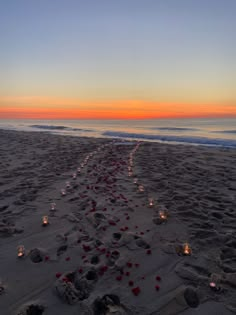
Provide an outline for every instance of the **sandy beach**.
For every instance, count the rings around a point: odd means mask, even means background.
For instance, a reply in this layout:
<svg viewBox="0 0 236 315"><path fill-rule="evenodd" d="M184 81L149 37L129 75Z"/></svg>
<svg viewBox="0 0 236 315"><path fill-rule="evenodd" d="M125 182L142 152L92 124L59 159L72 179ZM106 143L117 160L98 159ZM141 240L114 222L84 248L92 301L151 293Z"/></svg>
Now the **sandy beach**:
<svg viewBox="0 0 236 315"><path fill-rule="evenodd" d="M116 140L101 138L84 138L54 135L44 132L21 132L0 130L0 315L48 315L57 314L106 315L110 314L169 315L179 314L188 315L227 315L236 314L236 150L222 148ZM18 245L23 245L22 257L18 257ZM47 223L43 224L43 215Z"/></svg>

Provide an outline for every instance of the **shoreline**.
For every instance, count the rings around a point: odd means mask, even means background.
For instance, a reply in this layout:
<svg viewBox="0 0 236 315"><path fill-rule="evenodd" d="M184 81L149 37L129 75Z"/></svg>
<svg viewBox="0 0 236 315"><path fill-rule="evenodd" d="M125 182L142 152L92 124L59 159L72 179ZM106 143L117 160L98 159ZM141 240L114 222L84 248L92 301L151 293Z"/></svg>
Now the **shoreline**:
<svg viewBox="0 0 236 315"><path fill-rule="evenodd" d="M235 313L236 307L235 303L236 269L234 258L236 237L235 231L236 183L235 149L185 145L163 144L152 142L125 141L128 145L116 139L55 135L42 132L0 130L1 163L0 168L0 200L1 222L0 230L1 262L0 285L4 288L0 298L0 307L6 312L1 314L19 314L19 310L33 304L44 308L43 314L95 314L96 306L98 315L100 308L114 310L119 314L155 315L194 314L195 308L200 314L214 315L217 311L227 315ZM186 242L190 243L193 253L188 257L178 255L177 247ZM211 274L218 274L221 291L215 292L208 286ZM166 224L158 224L159 211L168 210L169 217ZM20 243L25 246L26 253L23 259L17 259L17 247ZM41 223L42 215L48 215L50 224L44 228ZM139 192L137 184L132 183L135 177L144 188L144 192ZM79 166L82 170L73 181L72 177ZM50 211L52 201L56 203L56 211ZM154 198L154 206L149 208L149 198ZM112 302L102 297L114 294ZM61 196L60 189L66 189L66 196ZM134 174L128 175L128 166ZM184 297L187 289L190 297ZM70 187L65 187L70 180Z"/></svg>

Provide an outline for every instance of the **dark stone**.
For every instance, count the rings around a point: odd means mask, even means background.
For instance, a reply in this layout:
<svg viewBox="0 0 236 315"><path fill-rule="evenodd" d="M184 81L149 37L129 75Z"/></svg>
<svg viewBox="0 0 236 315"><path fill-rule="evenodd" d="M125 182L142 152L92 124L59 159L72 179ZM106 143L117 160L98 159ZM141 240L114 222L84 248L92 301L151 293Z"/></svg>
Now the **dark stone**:
<svg viewBox="0 0 236 315"><path fill-rule="evenodd" d="M39 262L43 261L43 256L40 250L36 248L37 249L33 249L30 253L30 257L31 261L35 263L39 263Z"/></svg>
<svg viewBox="0 0 236 315"><path fill-rule="evenodd" d="M113 233L113 238L117 240L119 240L121 237L121 233Z"/></svg>
<svg viewBox="0 0 236 315"><path fill-rule="evenodd" d="M91 270L87 272L86 277L87 280L97 280L98 278L96 271L92 270Z"/></svg>
<svg viewBox="0 0 236 315"><path fill-rule="evenodd" d="M106 294L108 295L104 295L102 298L98 298L94 301L93 305L93 309L94 315L106 315L107 311L109 310L108 306L111 305L120 305L120 300L118 296L116 295L110 294Z"/></svg>
<svg viewBox="0 0 236 315"><path fill-rule="evenodd" d="M28 307L26 311L26 314L29 315L39 315L43 314L45 308L43 306L37 305L33 305L33 304L29 306Z"/></svg>
<svg viewBox="0 0 236 315"><path fill-rule="evenodd" d="M96 256L92 256L91 260L91 264L98 264L99 262L99 257L95 255Z"/></svg>
<svg viewBox="0 0 236 315"><path fill-rule="evenodd" d="M191 288L186 288L185 292L184 293L184 297L186 302L191 308L195 308L198 307L199 303L199 299L197 294L195 290Z"/></svg>

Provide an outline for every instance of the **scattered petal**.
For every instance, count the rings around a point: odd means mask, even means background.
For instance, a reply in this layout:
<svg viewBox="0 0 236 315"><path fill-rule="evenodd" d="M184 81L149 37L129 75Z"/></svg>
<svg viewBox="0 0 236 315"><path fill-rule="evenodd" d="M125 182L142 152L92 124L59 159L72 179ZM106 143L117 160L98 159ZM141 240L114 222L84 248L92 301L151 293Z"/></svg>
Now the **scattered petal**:
<svg viewBox="0 0 236 315"><path fill-rule="evenodd" d="M136 287L132 289L133 294L136 296L138 296L140 292L141 291L139 287Z"/></svg>

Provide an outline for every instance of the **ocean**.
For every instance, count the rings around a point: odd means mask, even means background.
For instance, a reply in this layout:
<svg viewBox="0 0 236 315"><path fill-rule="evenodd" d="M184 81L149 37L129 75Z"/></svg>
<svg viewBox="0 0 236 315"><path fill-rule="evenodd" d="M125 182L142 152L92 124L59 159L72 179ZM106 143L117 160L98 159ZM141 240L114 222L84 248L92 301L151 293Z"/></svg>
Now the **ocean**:
<svg viewBox="0 0 236 315"><path fill-rule="evenodd" d="M236 118L208 119L166 119L144 120L0 120L0 129L27 131L44 132L56 134L76 136L99 137L127 139L132 139L146 141L172 143L181 143L195 145L220 146L225 147L232 147L236 148Z"/></svg>

